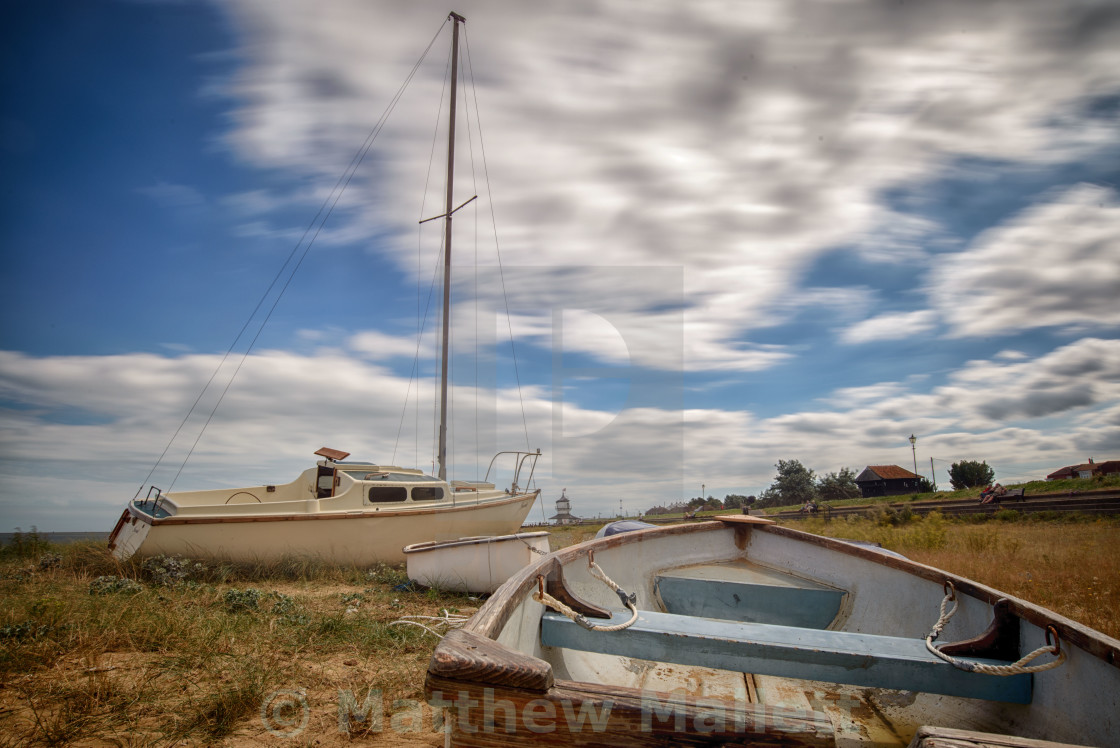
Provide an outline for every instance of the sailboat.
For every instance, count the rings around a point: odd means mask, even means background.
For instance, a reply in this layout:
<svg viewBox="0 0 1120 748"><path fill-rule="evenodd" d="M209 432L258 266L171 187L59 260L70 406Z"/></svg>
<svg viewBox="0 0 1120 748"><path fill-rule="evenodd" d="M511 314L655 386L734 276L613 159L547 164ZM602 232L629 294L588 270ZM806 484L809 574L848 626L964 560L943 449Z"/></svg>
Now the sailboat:
<svg viewBox="0 0 1120 748"><path fill-rule="evenodd" d="M399 563L405 560L403 547L420 543L516 533L540 493L529 488L541 450L499 452L491 462L483 481L448 481L447 474L448 375L452 218L454 211L454 149L460 27L466 18L453 12L448 18L453 24L445 213L430 220L444 219L444 269L440 415L437 476L421 470L371 462L349 461L350 453L325 446L314 453L320 459L292 482L213 490L165 492L154 486L130 500L109 536L109 549L121 561L135 555L176 555L244 561L269 562L291 557L310 557L341 564ZM502 489L489 479L499 459L512 461L512 481Z"/></svg>

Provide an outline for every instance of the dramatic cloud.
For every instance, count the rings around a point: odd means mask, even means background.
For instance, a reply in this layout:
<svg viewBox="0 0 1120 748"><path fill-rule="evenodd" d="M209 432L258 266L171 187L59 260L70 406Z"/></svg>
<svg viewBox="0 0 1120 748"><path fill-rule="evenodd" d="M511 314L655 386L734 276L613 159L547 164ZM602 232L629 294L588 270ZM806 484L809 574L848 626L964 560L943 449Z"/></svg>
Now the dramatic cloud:
<svg viewBox="0 0 1120 748"><path fill-rule="evenodd" d="M545 454L536 477L547 485L559 480L592 511L612 511L621 498L631 510L674 501L703 481L715 491L757 491L770 482L777 459L800 459L818 472L885 462L908 463L910 433L919 433L922 453L942 460L985 459L1008 475L1035 476L1057 456L1120 450L1116 403L1120 401L1120 340L1085 339L1031 361L976 361L951 375L949 383L921 390L918 383L889 383L834 392L830 409L759 418L746 411L636 407L613 411L580 406L544 388L494 392L456 386L453 400L465 406L452 427L456 470L473 476L496 448L541 448ZM5 485L33 486L33 477L49 469L58 492L84 495L82 504L57 515L43 506L31 512L42 522L78 529L100 526L141 481L220 359L213 356L34 357L0 354L0 394L24 404L19 411L9 409L0 430ZM321 445L342 448L361 457L429 466L432 439L430 383L415 411L416 384L344 355L296 356L278 351L251 356L178 483L179 488L289 479L309 464L310 454ZM153 481L166 490L210 409L212 397L188 424ZM9 515L20 497L9 494L0 508ZM1055 414L1068 417L1064 426L1053 427ZM523 423L531 436L524 444Z"/></svg>
<svg viewBox="0 0 1120 748"><path fill-rule="evenodd" d="M769 309L795 294L800 270L829 247L853 243L869 257L921 261L923 240L941 231L931 219L901 214L878 199L884 191L936 175L972 157L1052 165L1115 145L1114 128L1086 104L1120 89L1120 56L1107 41L1119 18L1101 5L1056 6L1043 2L1023 2L1012 15L1000 3L753 2L739 7L647 5L636 15L627 4L602 0L515 10L500 1L464 5L472 63L464 75L477 86L490 178L497 197L505 254L520 263L560 266L683 266L686 316L695 330L721 329L700 351L717 344L720 356L733 351L745 332L775 320ZM237 104L229 145L260 164L334 177L394 92L442 14L428 3L393 8L346 1L315 9L295 0L264 3L247 1L230 5L251 63L226 88ZM397 226L401 238L411 236L429 156L436 113L420 104L441 85L445 70L441 63L422 68L379 139L366 219ZM1040 304L1058 321L1094 317L1098 304L1070 294ZM664 302L658 285L643 287L640 275L613 303L636 311ZM587 272L549 290L571 299L601 299ZM872 320L846 334L849 340L881 339L882 326ZM1044 216L1032 230L1036 248L1062 220ZM964 271L967 290L994 281L970 262ZM957 332L975 334L988 323L964 322L965 310L951 317ZM979 248L994 260L1008 260L993 238ZM408 271L412 246L403 241L396 261ZM937 291L938 306L949 308L961 295ZM917 311L908 321L926 330L930 316ZM462 101L471 118L476 100L473 90ZM766 359L755 356L738 369L755 368Z"/></svg>
<svg viewBox="0 0 1120 748"><path fill-rule="evenodd" d="M930 294L957 336L983 336L1040 327L1095 328L1120 326L1120 243L1120 206L1115 189L1081 184L981 235L969 251L941 260L935 268Z"/></svg>
<svg viewBox="0 0 1120 748"><path fill-rule="evenodd" d="M480 195L455 216L452 335L453 463L471 478L497 448L542 448L538 480L553 501L566 486L579 514L641 509L696 493L758 492L770 482L778 459L799 459L818 471L913 460L908 434L918 436L918 460L987 459L1002 477L1036 477L1068 461L1120 456L1120 202L1113 184L1120 89L1120 14L1115 3L756 0L735 4L593 0L552 4L462 0L466 17L456 203ZM104 338L0 352L0 521L56 529L108 528L175 431L182 428L152 480L164 488L290 480L322 445L374 459L431 466L437 314L442 226L418 221L442 213L448 28L413 69L448 11L434 2L234 0L214 6L228 29L222 78L202 81L210 174L200 162L163 175L144 162L120 193L175 218L148 233L177 243L176 228L207 224L176 248L158 246L105 278L122 284L132 272L167 271L132 285L161 289L150 306L118 306L106 282L66 287L83 314L110 322L76 327ZM200 325L233 325L255 298L249 276L262 256L285 258L322 205L335 206L296 282L251 356L222 359L217 339L129 334L146 313L168 310L194 322L189 301L216 299L215 276L235 303L208 307ZM427 309L416 370L415 308ZM99 245L106 254L134 240L121 232ZM45 224L30 224L23 246L36 246ZM217 263L218 271L197 270L195 253ZM220 396L223 400L203 438L194 442ZM475 348L484 352L479 369L464 362ZM10 277L26 284L16 257ZM81 224L90 234L115 222ZM214 382L183 421L215 370Z"/></svg>

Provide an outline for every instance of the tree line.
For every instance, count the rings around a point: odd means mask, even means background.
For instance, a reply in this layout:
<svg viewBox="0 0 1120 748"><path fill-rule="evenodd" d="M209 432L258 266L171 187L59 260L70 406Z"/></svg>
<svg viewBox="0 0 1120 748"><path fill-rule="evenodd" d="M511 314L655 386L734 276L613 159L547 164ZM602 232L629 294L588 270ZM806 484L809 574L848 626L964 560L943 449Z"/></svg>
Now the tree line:
<svg viewBox="0 0 1120 748"><path fill-rule="evenodd" d="M818 475L798 460L779 460L775 466L777 473L773 483L757 497L727 494L722 502L712 496L699 497L667 507L655 506L646 512L651 515L685 511L736 509L749 505L760 508L803 504L810 501L833 501L861 497L861 491L855 480L858 474L846 466L837 471ZM994 478L994 470L984 461L963 460L952 464L949 471L950 482L954 490L984 486L990 484ZM918 493L931 493L937 490L936 485L928 478L919 475Z"/></svg>

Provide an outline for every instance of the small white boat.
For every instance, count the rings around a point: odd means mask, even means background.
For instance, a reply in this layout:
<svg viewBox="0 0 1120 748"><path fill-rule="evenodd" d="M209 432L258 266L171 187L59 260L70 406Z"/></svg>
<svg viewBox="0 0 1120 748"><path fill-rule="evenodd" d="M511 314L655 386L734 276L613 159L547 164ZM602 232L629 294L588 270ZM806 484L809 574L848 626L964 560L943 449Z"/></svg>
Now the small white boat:
<svg viewBox="0 0 1120 748"><path fill-rule="evenodd" d="M425 681L429 703L445 708L450 745L514 745L543 736L548 745L923 746L1053 746L1049 741L1099 746L1120 745L1120 642L1040 607L964 578L875 550L775 525L759 517L737 516L623 533L559 550L515 575L490 598L462 629L449 632L434 651Z"/></svg>
<svg viewBox="0 0 1120 748"><path fill-rule="evenodd" d="M268 562L290 557L312 557L339 564L399 563L404 560L403 545L473 536L517 533L540 491L528 489L540 452L500 452L492 461L483 482L447 481L448 370L450 319L451 222L454 211L454 160L457 71L460 26L465 19L454 12L448 16L453 28L448 139L446 205L443 242L444 265L440 416L437 477L418 470L365 462L344 462L349 453L323 447L315 453L323 459L290 483L215 490L164 492L152 485L146 497L136 496L128 504L110 535L109 547L118 560L138 555L180 554L193 557ZM512 484L503 490L488 482L496 461L503 455L513 456Z"/></svg>
<svg viewBox="0 0 1120 748"><path fill-rule="evenodd" d="M479 593L493 593L508 579L535 560L549 553L549 532L539 531L498 536L461 538L457 540L442 542L432 541L409 545L403 549L406 559L408 577L419 584L444 590Z"/></svg>

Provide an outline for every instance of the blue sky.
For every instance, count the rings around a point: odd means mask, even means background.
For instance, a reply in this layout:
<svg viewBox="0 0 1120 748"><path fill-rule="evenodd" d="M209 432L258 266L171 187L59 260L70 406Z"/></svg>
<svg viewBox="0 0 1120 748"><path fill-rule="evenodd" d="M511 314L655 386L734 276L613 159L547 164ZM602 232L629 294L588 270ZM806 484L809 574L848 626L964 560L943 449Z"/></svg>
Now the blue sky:
<svg viewBox="0 0 1120 748"><path fill-rule="evenodd" d="M636 510L700 494L758 493L772 481L778 459L797 459L821 473L876 464L913 465L908 435L918 435L918 471L945 484L951 461L988 460L1003 481L1037 477L1066 464L1120 457L1120 10L1112 2L912 3L781 1L716 5L600 0L568 6L473 0L455 7L467 17L468 85L459 118L457 202L480 195L456 217L453 463L458 477L475 478L494 448L542 448L537 483L549 505L567 488L577 514ZM377 461L431 466L433 323L415 340L440 250L440 228L416 222L442 211L440 111L451 29L444 27L245 358L241 359L276 294L265 295L308 226L446 17L447 7L428 2L153 2L106 0L17 5L7 16L0 48L0 305L0 529L106 530L146 476L231 344L233 353L150 481L166 489L290 481L323 445ZM234 367L241 369L181 474L178 469ZM421 381L410 380L419 348Z"/></svg>

